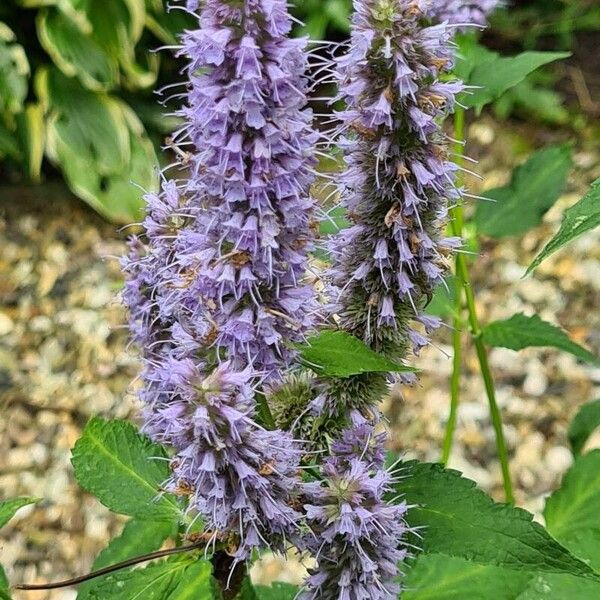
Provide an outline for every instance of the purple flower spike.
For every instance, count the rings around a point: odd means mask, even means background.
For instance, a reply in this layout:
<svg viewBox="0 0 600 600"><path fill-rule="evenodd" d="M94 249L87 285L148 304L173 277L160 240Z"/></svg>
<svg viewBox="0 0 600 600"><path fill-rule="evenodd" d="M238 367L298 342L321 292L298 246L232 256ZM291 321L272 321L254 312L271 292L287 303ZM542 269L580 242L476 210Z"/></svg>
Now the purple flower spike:
<svg viewBox="0 0 600 600"><path fill-rule="evenodd" d="M160 193L148 195L144 225L147 241L131 240L129 257L122 263L127 279L123 295L129 310L133 341L140 347L144 361L140 397L144 404L145 431L155 440L174 449L173 475L166 488L190 498L189 508L203 518L207 531L237 547L236 559L247 559L254 548L284 549L286 539L296 536L301 515L293 507L301 481L297 472L302 451L287 432L265 430L255 422L255 388L264 382L275 384L294 358L293 343L303 340L312 324L317 305L312 287L304 281L308 253L313 243L313 202L308 193L313 179L315 134L311 126L312 114L307 108L304 41L287 37L292 27L285 0L204 0L198 28L184 33L181 54L188 59L185 105L179 112L185 123L168 142L177 157L178 179L164 179ZM199 3L190 0L185 4L190 11Z"/></svg>
<svg viewBox="0 0 600 600"><path fill-rule="evenodd" d="M383 468L383 443L386 436L376 434L373 427L364 422L344 432L339 441L333 444L331 457L326 460L322 468L323 484L313 486L310 502L305 506L312 532L307 539L307 545L317 561L317 567L310 572L305 592L301 595L301 600L389 600L398 598L400 587L398 583L399 565L409 554L403 539L409 529L404 519L407 509L406 504L387 504L382 498L392 490L392 475Z"/></svg>
<svg viewBox="0 0 600 600"><path fill-rule="evenodd" d="M171 445L178 453L172 464L173 476L166 489L176 494L191 496L190 506L198 510L205 520L205 531L213 532L215 539L230 533L236 534L237 559L247 559L254 548L267 547L283 550L288 536L293 538L301 515L290 506L298 486L297 474L300 452L289 434L279 431L267 431L257 426L253 419L254 402L250 371L233 372L228 363L223 363L206 378L203 369L188 359L180 361L173 360L165 366L160 378L177 391L177 398L152 407L146 414L146 430L155 440Z"/></svg>
<svg viewBox="0 0 600 600"><path fill-rule="evenodd" d="M185 33L181 54L189 59L187 104L180 112L186 123L172 138L182 168L190 173L184 180L164 182L161 194L148 197L148 214L144 223L149 240L149 257L140 260L147 265L153 279L143 286L143 296L130 304L143 347L148 345L142 334L143 324L155 331L157 317L164 326L176 321L199 348L213 347L217 358L230 360L237 370L251 365L256 375L268 381L293 359L292 343L302 341L312 325L316 306L312 287L303 282L309 252L313 243L313 202L308 193L313 179L315 134L311 127L312 113L307 109L304 41L286 37L292 25L284 0L248 0L236 3L208 0L203 6L199 29Z"/></svg>
<svg viewBox="0 0 600 600"><path fill-rule="evenodd" d="M439 121L454 108L457 96L463 89L461 82L445 80L453 65L452 29L445 25L427 26L424 20L428 3L412 0L355 0L350 49L338 62L340 96L347 104L341 115L344 148L348 167L342 181L342 202L354 224L334 239L331 248L335 258L332 279L339 292L334 311L339 314L341 328L362 339L377 351L402 360L408 348L417 353L428 340L415 326L423 327L422 310L437 286L441 284L448 267L448 256L457 245L457 240L443 237L449 205L457 201L462 193L455 186L455 167L448 155L448 142ZM432 321L427 321L427 330L431 329Z"/></svg>
<svg viewBox="0 0 600 600"><path fill-rule="evenodd" d="M504 3L500 0L431 0L431 6L427 9L428 16L442 22L464 26L475 25L482 27L487 25L487 17L496 8Z"/></svg>

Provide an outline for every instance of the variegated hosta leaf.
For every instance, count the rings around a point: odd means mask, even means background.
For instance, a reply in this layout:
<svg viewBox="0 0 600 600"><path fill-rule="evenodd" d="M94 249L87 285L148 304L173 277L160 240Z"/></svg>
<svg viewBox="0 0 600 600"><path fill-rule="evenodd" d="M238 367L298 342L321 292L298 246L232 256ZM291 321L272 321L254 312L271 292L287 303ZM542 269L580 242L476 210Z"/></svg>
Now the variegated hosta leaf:
<svg viewBox="0 0 600 600"><path fill-rule="evenodd" d="M0 120L4 119L10 125L13 116L22 110L24 101L27 95L28 85L28 80L30 73L29 63L22 45L16 43L16 38L12 30L4 23L0 21Z"/></svg>
<svg viewBox="0 0 600 600"><path fill-rule="evenodd" d="M67 78L55 69L44 69L36 75L36 87L38 95L48 113L47 156L63 169L69 188L103 215L118 222L129 222L140 219L143 202L140 187L149 190L155 189L157 185L156 167L158 163L154 149L140 121L125 103L105 93L86 90L74 79Z"/></svg>
<svg viewBox="0 0 600 600"><path fill-rule="evenodd" d="M113 57L106 53L102 46L91 36L86 32L80 29L76 23L56 9L48 9L40 12L36 20L38 36L41 44L52 59L55 65L68 77L77 77L85 87L91 90L105 90L114 87L119 81L118 63Z"/></svg>

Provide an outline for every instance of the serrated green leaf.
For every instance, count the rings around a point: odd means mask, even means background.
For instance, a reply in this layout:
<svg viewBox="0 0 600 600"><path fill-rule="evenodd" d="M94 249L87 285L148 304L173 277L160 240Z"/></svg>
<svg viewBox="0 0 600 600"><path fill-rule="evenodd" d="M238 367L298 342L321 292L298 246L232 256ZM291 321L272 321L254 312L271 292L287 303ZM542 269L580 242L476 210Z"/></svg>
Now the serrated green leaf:
<svg viewBox="0 0 600 600"><path fill-rule="evenodd" d="M125 526L121 535L111 540L108 545L98 556L92 566L92 571L100 569L134 557L148 553L159 549L164 541L173 533L173 524L167 521L160 522L131 520ZM82 584L78 591L77 600L90 600L98 593L97 588L107 582L108 575Z"/></svg>
<svg viewBox="0 0 600 600"><path fill-rule="evenodd" d="M571 53L559 52L525 52L513 57L492 56L488 53L481 62L473 67L467 80L468 85L477 87L462 97L461 102L468 107L474 107L480 110L484 106L500 97L503 93L520 82L528 75L540 67L549 63L569 57Z"/></svg>
<svg viewBox="0 0 600 600"><path fill-rule="evenodd" d="M0 528L5 526L13 517L19 509L38 502L38 499L27 497L23 497L2 501L0 501Z"/></svg>
<svg viewBox="0 0 600 600"><path fill-rule="evenodd" d="M495 60L499 57L498 53L487 48L479 43L477 34L469 32L470 33L459 33L454 37L458 47L456 62L453 72L458 78L464 82L468 82L475 67Z"/></svg>
<svg viewBox="0 0 600 600"><path fill-rule="evenodd" d="M595 450L582 456L578 457L574 464L564 477L560 488L553 493L548 499L545 506L544 513L548 530L558 539L566 543L574 537L578 532L585 532L595 529L600 531L600 450ZM600 545L597 552L600 557Z"/></svg>
<svg viewBox="0 0 600 600"><path fill-rule="evenodd" d="M212 592L211 571L210 563L198 558L192 559L184 557L153 563L146 567L110 575L104 583L96 589L90 600L193 600L211 600L215 597Z"/></svg>
<svg viewBox="0 0 600 600"><path fill-rule="evenodd" d="M533 577L530 573L516 571L488 565L482 565L462 559L435 554L423 554L418 556L414 563L408 567L407 574L401 581L405 590L402 596L403 600L514 600L525 589Z"/></svg>
<svg viewBox="0 0 600 600"><path fill-rule="evenodd" d="M157 38L167 44L177 44L181 32L194 26L194 17L187 12L176 10L167 11L162 1L146 0L146 16L145 25Z"/></svg>
<svg viewBox="0 0 600 600"><path fill-rule="evenodd" d="M599 576L584 562L573 555L550 535L540 524L533 521L533 515L522 509L508 505L495 503L482 491L477 489L474 482L464 478L458 472L444 469L441 465L425 464L412 461L399 466L400 479L395 492L403 495L409 505L413 505L407 516L410 526L422 528L422 539L414 540L426 554L440 554L465 559L478 564L499 566L517 571L559 573L571 574L580 577L600 580Z"/></svg>
<svg viewBox="0 0 600 600"><path fill-rule="evenodd" d="M85 4L88 0L18 0L21 6L25 8L47 8L52 7L57 9L72 21L83 33L87 34L91 33L91 26L85 16Z"/></svg>
<svg viewBox="0 0 600 600"><path fill-rule="evenodd" d="M169 594L167 600L211 600L216 597L214 583L212 579L212 572L211 565L208 561L196 559L192 564L187 567L177 585Z"/></svg>
<svg viewBox="0 0 600 600"><path fill-rule="evenodd" d="M530 347L553 347L567 352L586 362L599 363L600 359L589 351L572 341L564 331L558 327L541 319L537 314L529 317L520 312L509 319L493 322L484 327L482 334L484 342L489 346L506 348L514 350L519 350Z"/></svg>
<svg viewBox="0 0 600 600"><path fill-rule="evenodd" d="M600 596L600 584L579 578L567 575L557 575L545 574L537 577L531 582L526 590L515 599L518 600L597 600Z"/></svg>
<svg viewBox="0 0 600 600"><path fill-rule="evenodd" d="M579 455L581 452L590 435L600 426L600 398L582 406L572 421L568 431L568 435L571 447L575 455Z"/></svg>
<svg viewBox="0 0 600 600"><path fill-rule="evenodd" d="M161 486L169 476L167 456L163 448L138 433L133 425L124 421L108 421L94 417L86 426L81 437L74 446L72 453L72 462L77 480L84 489L93 494L106 506L114 512L128 515L140 520L176 522L180 518L181 512L174 497L168 494L161 494Z"/></svg>
<svg viewBox="0 0 600 600"><path fill-rule="evenodd" d="M522 165L516 168L513 174L511 183L507 186L486 191L483 195L491 200L478 203L474 221L479 232L495 238L521 234L540 224L544 215L554 204L563 192L572 163L571 156L571 147L567 145L559 145L545 148L535 153Z"/></svg>
<svg viewBox="0 0 600 600"><path fill-rule="evenodd" d="M36 21L38 35L40 42L55 64L67 77L77 77L86 88L96 91L110 89L118 83L118 63L89 35L83 31L68 17L57 9L49 9L40 11Z"/></svg>
<svg viewBox="0 0 600 600"><path fill-rule="evenodd" d="M538 267L540 263L561 248L575 239L600 225L600 179L597 179L592 185L591 190L575 205L566 211L560 228L558 232L538 255L528 268L526 274L530 273Z"/></svg>
<svg viewBox="0 0 600 600"><path fill-rule="evenodd" d="M393 362L382 355L375 352L359 339L345 332L326 330L315 336L309 338L306 344L297 346L302 360L312 369L324 377L339 377L343 378L363 373L378 372L415 372L414 368Z"/></svg>

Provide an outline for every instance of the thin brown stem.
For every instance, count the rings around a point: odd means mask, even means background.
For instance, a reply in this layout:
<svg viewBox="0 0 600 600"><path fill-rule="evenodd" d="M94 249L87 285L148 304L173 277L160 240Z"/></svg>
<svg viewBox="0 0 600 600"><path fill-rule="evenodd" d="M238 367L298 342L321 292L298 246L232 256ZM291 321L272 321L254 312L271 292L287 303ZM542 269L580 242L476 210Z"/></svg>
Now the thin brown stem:
<svg viewBox="0 0 600 600"><path fill-rule="evenodd" d="M140 563L182 553L193 551L202 548L206 546L206 541L203 540L184 546L162 550L132 558L98 570L85 575L58 582L45 584L23 584L14 586L15 589L24 591L49 590L67 587L79 584L104 575L109 574Z"/></svg>

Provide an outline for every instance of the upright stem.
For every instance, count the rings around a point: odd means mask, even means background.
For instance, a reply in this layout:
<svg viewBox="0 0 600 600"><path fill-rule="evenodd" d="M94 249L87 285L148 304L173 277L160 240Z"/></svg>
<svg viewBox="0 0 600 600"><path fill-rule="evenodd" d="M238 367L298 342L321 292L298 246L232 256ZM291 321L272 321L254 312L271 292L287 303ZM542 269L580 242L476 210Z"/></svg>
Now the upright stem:
<svg viewBox="0 0 600 600"><path fill-rule="evenodd" d="M501 414L497 403L493 379L488 359L487 351L482 338L482 332L477 313L475 298L465 255L457 252L456 259L456 275L464 292L470 330L475 346L477 356L488 400L491 418L495 434L498 457L501 465L506 501L512 503L514 498L506 443L503 430ZM455 118L455 137L457 141L456 153L459 166L462 166L463 148L461 142L464 138L464 110L458 107ZM459 203L451 212L451 226L453 235L462 237L464 217L462 205ZM451 412L452 417L452 409L456 413L459 397L460 369L460 358L455 355L454 368L459 370L458 374L453 370L452 384L453 390ZM452 425L449 418L449 427L455 428L455 420ZM451 447L452 439L448 443ZM458 315L460 320L460 309Z"/></svg>
<svg viewBox="0 0 600 600"><path fill-rule="evenodd" d="M462 286L455 286L455 295L453 309L453 324L452 337L453 359L450 391L451 397L450 410L444 440L441 460L444 465L448 463L454 440L460 399L460 389L462 370L462 329L463 325L462 316L462 303L463 297ZM459 108L455 114L454 126L455 148L455 160L458 166L462 166L464 162L463 157L463 147L465 114L463 109ZM459 202L451 211L451 218L453 234L462 237L463 225L463 217L462 206ZM457 176L457 185L462 185L462 174L460 171ZM456 262L455 272L458 272L458 266Z"/></svg>
<svg viewBox="0 0 600 600"><path fill-rule="evenodd" d="M442 453L441 462L446 465L450 457L453 444L456 427L460 397L460 387L462 371L462 328L463 324L461 316L462 308L462 287L456 287L455 294L453 324L452 337L453 359L450 391L451 389L451 396L450 411L447 423Z"/></svg>

